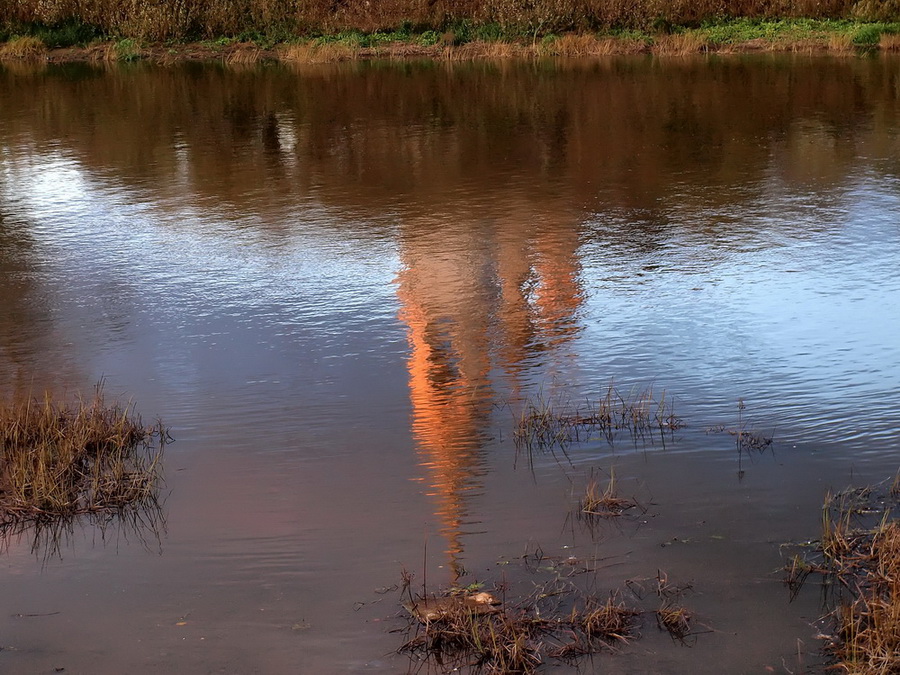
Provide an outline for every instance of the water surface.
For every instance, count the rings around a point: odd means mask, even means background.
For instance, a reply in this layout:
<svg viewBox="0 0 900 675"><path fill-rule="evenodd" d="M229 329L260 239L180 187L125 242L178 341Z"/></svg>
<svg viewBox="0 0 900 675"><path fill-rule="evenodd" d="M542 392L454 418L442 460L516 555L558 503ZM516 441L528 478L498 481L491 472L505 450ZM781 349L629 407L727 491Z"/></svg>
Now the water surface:
<svg viewBox="0 0 900 675"><path fill-rule="evenodd" d="M161 417L177 440L166 455L167 530L142 544L135 532L75 529L49 561L25 537L5 542L0 663L11 672L405 673L397 592L377 592L398 583L404 566L431 585L529 580L517 559L528 551L605 560L594 582L602 593L663 571L695 588L685 602L708 629L686 650L645 621L641 639L585 669L627 673L796 672L816 662L819 598L813 588L791 604L780 582L781 543L815 538L825 490L889 478L897 469L900 335L900 61L881 59L761 57L659 60L641 57L572 63L363 63L310 67L223 68L215 65L0 68L0 391L74 394L105 378L107 394L135 402L145 417ZM672 397L687 426L665 442L597 439L525 462L513 445L514 413L531 397L577 403L602 393L611 381L624 392L651 387ZM622 491L637 496L648 508L592 533L568 517L590 471L615 469ZM732 436L707 430L737 424L741 421L776 438L770 453L739 459Z"/></svg>

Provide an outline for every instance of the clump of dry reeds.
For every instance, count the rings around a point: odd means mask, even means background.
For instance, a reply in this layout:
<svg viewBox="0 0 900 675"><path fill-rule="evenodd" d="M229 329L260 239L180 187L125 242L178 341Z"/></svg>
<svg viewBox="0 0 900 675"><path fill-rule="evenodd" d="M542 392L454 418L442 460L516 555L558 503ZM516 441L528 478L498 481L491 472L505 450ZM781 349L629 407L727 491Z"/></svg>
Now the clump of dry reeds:
<svg viewBox="0 0 900 675"><path fill-rule="evenodd" d="M95 61L110 62L129 62L141 59L144 55L144 51L136 40L128 38L115 42L98 43L88 47L88 53L91 59Z"/></svg>
<svg viewBox="0 0 900 675"><path fill-rule="evenodd" d="M481 603L466 602L466 596L445 595L405 603L416 626L415 634L400 647L399 652L437 663L447 672L466 665L488 673L533 673L548 658L572 659L595 653L613 644L626 642L633 636L634 622L641 612L629 607L615 592L603 601L590 595L565 615L558 612L540 612L537 599L547 590L543 588L515 607L499 607L493 604L486 610L480 610ZM432 608L440 605L440 612L429 612L424 616L419 609L427 601Z"/></svg>
<svg viewBox="0 0 900 675"><path fill-rule="evenodd" d="M884 51L900 51L900 34L892 33L883 33L879 39L879 48Z"/></svg>
<svg viewBox="0 0 900 675"><path fill-rule="evenodd" d="M547 623L538 617L495 611L479 611L480 603L468 603L456 596L446 595L427 599L417 598L410 603L408 608L418 627L420 623L425 627L400 647L399 652L434 660L442 664L461 664L473 662L481 669L490 673L532 673L541 662L539 635ZM428 601L432 607L440 606L440 611L418 611Z"/></svg>
<svg viewBox="0 0 900 675"><path fill-rule="evenodd" d="M71 405L58 404L49 396L0 403L0 524L45 522L54 519L70 519L81 515L114 512L156 501L161 479L161 459L164 446L169 437L161 423L146 428L131 407L105 403L102 389L99 385L92 399Z"/></svg>
<svg viewBox="0 0 900 675"><path fill-rule="evenodd" d="M684 642L687 637L691 634L691 624L692 614L683 607L669 603L664 603L656 613L657 621L660 628L666 630L673 639L680 642Z"/></svg>
<svg viewBox="0 0 900 675"><path fill-rule="evenodd" d="M661 35L656 38L651 46L651 50L654 54L672 56L684 56L701 53L708 50L708 43L702 35L696 32L684 32L686 33L667 34Z"/></svg>
<svg viewBox="0 0 900 675"><path fill-rule="evenodd" d="M610 383L604 396L595 401L588 400L583 407L574 407L563 401L547 399L540 395L527 401L516 421L514 439L517 449L532 452L539 450L565 449L570 443L585 441L599 435L612 444L618 431L626 432L634 439L647 438L652 434L664 435L673 433L684 426L683 420L675 414L673 400L667 399L665 391L657 401L652 387L631 390L627 395Z"/></svg>
<svg viewBox="0 0 900 675"><path fill-rule="evenodd" d="M47 51L47 48L43 41L36 37L24 36L19 37L14 37L4 44L0 46L0 60L12 59L21 60L38 60L44 57Z"/></svg>
<svg viewBox="0 0 900 675"><path fill-rule="evenodd" d="M606 600L602 602L595 598L588 598L583 611L573 610L571 621L572 625L580 629L589 641L600 640L608 642L625 642L632 637L634 618L641 613L629 607L617 594L613 592Z"/></svg>
<svg viewBox="0 0 900 675"><path fill-rule="evenodd" d="M852 549L834 561L836 573L846 581L851 578L858 595L855 599L841 603L834 613L836 630L829 647L841 666L848 672L864 675L900 672L900 523L886 521L870 532L854 538Z"/></svg>
<svg viewBox="0 0 900 675"><path fill-rule="evenodd" d="M286 45L277 51L278 60L285 62L302 64L309 63L329 63L342 61L355 60L360 56L360 49L354 45L332 42L323 43L314 41Z"/></svg>
<svg viewBox="0 0 900 675"><path fill-rule="evenodd" d="M569 33L554 39L550 40L540 45L540 52L549 56L570 57L591 57L641 53L649 49L644 41L637 39L601 37L591 33Z"/></svg>
<svg viewBox="0 0 900 675"><path fill-rule="evenodd" d="M257 63L261 59L262 50L252 43L236 43L229 48L225 56L225 63L231 65L252 65Z"/></svg>
<svg viewBox="0 0 900 675"><path fill-rule="evenodd" d="M834 561L841 561L853 548L856 535L852 522L853 510L850 506L847 493L840 493L836 496L828 492L822 510L822 536L820 542L821 550L827 560Z"/></svg>
<svg viewBox="0 0 900 675"><path fill-rule="evenodd" d="M824 635L827 651L834 657L836 669L857 675L879 675L900 672L900 523L890 518L890 501L898 497L895 480L886 496L871 488L846 490L835 495L827 494L823 508L822 535L818 549L821 562L811 562L804 557L795 556L786 568L786 582L795 596L798 587L810 574L817 573L832 581L830 587L835 589L835 609L829 614L834 628L829 635ZM874 525L862 526L861 521L876 518Z"/></svg>
<svg viewBox="0 0 900 675"><path fill-rule="evenodd" d="M481 582L439 593L414 595L411 590L412 575L404 569L400 589L402 605L408 613L407 638L398 651L418 662L410 669L418 673L422 667L440 672L531 673L555 659L571 662L605 651L615 651L639 637L642 619L653 615L659 628L681 642L692 633L693 614L679 604L678 600L692 589L691 584L673 584L662 570L652 579L626 581L626 586L634 597L629 600L625 591L615 590L607 594L596 594L596 559L588 560L547 556L539 546L521 557L525 572L540 577L523 583L524 596L516 596L515 583L505 579L488 593ZM640 609L632 600L642 600L646 590L659 597L660 609Z"/></svg>
<svg viewBox="0 0 900 675"><path fill-rule="evenodd" d="M853 43L852 36L848 34L837 34L829 36L827 46L829 51L839 53L855 53L856 47Z"/></svg>
<svg viewBox="0 0 900 675"><path fill-rule="evenodd" d="M479 59L496 60L530 57L535 55L536 51L533 45L508 42L495 42L473 41L457 45L452 43L446 44L442 47L441 56L448 61L466 61Z"/></svg>
<svg viewBox="0 0 900 675"><path fill-rule="evenodd" d="M632 499L619 497L615 471L611 470L610 475L605 487L601 487L600 482L592 472L584 493L579 503L581 513L589 517L598 517L605 518L619 516L627 510L634 507L638 504Z"/></svg>

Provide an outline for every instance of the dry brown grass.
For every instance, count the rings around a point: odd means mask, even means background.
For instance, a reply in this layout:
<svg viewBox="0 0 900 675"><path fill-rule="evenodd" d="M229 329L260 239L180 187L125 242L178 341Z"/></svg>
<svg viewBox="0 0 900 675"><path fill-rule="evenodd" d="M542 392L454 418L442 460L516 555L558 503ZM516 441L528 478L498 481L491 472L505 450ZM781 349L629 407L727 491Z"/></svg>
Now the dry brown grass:
<svg viewBox="0 0 900 675"><path fill-rule="evenodd" d="M232 46L225 55L225 62L230 65L250 65L255 64L261 59L262 50L252 43L237 43Z"/></svg>
<svg viewBox="0 0 900 675"><path fill-rule="evenodd" d="M360 52L359 48L350 45L335 43L328 43L306 42L297 44L286 45L277 51L277 58L281 61L300 64L311 63L327 63L352 60L358 59Z"/></svg>
<svg viewBox="0 0 900 675"><path fill-rule="evenodd" d="M628 607L614 592L603 603L590 597L581 613L573 609L571 624L581 629L589 641L598 639L606 641L618 641L625 642L631 638L634 618L640 613Z"/></svg>
<svg viewBox="0 0 900 675"><path fill-rule="evenodd" d="M115 43L103 43L105 44L94 45L88 49L89 55L92 61L107 63L111 63L119 60L119 56Z"/></svg>
<svg viewBox="0 0 900 675"><path fill-rule="evenodd" d="M597 594L598 564L605 567L605 558L577 559L571 556L548 556L538 547L520 558L526 578L503 575L503 581L490 592L480 590L484 584L477 583L429 595L423 584L421 596L412 594L412 575L405 570L401 574L401 603L407 612L406 640L398 651L412 658L410 672L532 673L545 666L551 669L555 658L572 664L583 658L606 651L617 651L633 640L641 638L641 624L652 615L659 627L681 640L691 632L692 613L680 606L678 599L691 590L691 585L674 583L660 570L655 578L626 580L627 591L615 590L607 594ZM653 609L641 609L639 605L649 593Z"/></svg>
<svg viewBox="0 0 900 675"><path fill-rule="evenodd" d="M47 48L43 41L37 38L24 36L26 37L14 37L0 47L0 60L25 60L34 61L42 59L47 52Z"/></svg>
<svg viewBox="0 0 900 675"><path fill-rule="evenodd" d="M580 57L593 55L599 52L598 47L600 41L592 35L586 34L581 35L575 34L567 34L551 42L546 48L547 53L554 56L573 57Z"/></svg>
<svg viewBox="0 0 900 675"><path fill-rule="evenodd" d="M584 599L582 609L575 607L566 615L538 610L537 599L546 589L542 589L517 607L509 608L490 605L489 611L476 611L479 605L460 602L456 596L448 595L428 599L434 604L442 601L439 613L430 613L424 618L418 608L424 601L416 598L406 604L416 633L400 647L398 651L438 665L444 673L473 666L480 672L499 674L514 673L534 673L547 657L571 659L595 653L612 644L626 642L633 637L635 619L642 613L631 608L614 592L604 602L590 595Z"/></svg>
<svg viewBox="0 0 900 675"><path fill-rule="evenodd" d="M667 35L663 35L656 38L651 48L652 53L657 55L674 56L686 56L700 53L708 50L708 44L705 38L700 34L696 32L690 32Z"/></svg>
<svg viewBox="0 0 900 675"><path fill-rule="evenodd" d="M818 551L822 562L812 562L796 554L786 568L788 585L793 597L809 574L820 574L825 578L827 587L833 590L832 597L836 607L829 615L833 625L832 634L823 636L826 650L834 659L833 669L856 675L885 675L900 672L900 523L890 519L890 502L897 499L896 480L885 494L873 487L843 491L835 495L828 494L823 507L822 534ZM880 513L880 518L873 527L871 523ZM860 522L868 522L871 526L861 527Z"/></svg>
<svg viewBox="0 0 900 675"><path fill-rule="evenodd" d="M785 573L784 584L789 588L791 600L796 598L804 584L808 576L814 572L826 572L822 568L818 568L810 563L805 556L799 554L795 554L784 568Z"/></svg>
<svg viewBox="0 0 900 675"><path fill-rule="evenodd" d="M828 491L822 509L822 528L821 549L826 558L834 564L840 563L853 549L856 536L852 521L853 511L849 504L847 494L843 493L834 496Z"/></svg>
<svg viewBox="0 0 900 675"><path fill-rule="evenodd" d="M827 48L829 52L843 53L847 54L856 52L856 50L852 40L852 36L847 34L830 35L827 42Z"/></svg>
<svg viewBox="0 0 900 675"><path fill-rule="evenodd" d="M397 651L437 662L442 666L454 668L475 662L485 673L533 673L541 663L539 634L549 625L540 618L528 615L517 615L500 611L480 612L464 602L446 602L439 613L424 620L416 610L409 610L417 628L413 637L403 644ZM419 606L425 600L417 598L411 602L413 607ZM445 596L431 601L443 599L452 600L454 596ZM425 627L419 632L419 622Z"/></svg>
<svg viewBox="0 0 900 675"><path fill-rule="evenodd" d="M892 34L884 33L880 36L879 43L879 48L884 51L900 51L900 34Z"/></svg>
<svg viewBox="0 0 900 675"><path fill-rule="evenodd" d="M29 522L114 511L155 500L159 489L162 451L168 436L161 424L145 428L132 409L105 403L100 386L90 401L79 400L75 405L59 405L48 395L43 400L29 399L0 403L0 523Z"/></svg>
<svg viewBox="0 0 900 675"><path fill-rule="evenodd" d="M592 34L577 34L571 33L562 36L546 45L541 50L548 55L563 57L581 57L604 56L639 53L646 50L646 46L641 40L621 39L607 37L599 38Z"/></svg>
<svg viewBox="0 0 900 675"><path fill-rule="evenodd" d="M452 61L463 61L480 59L499 60L530 57L537 54L537 50L533 45L507 42L489 42L475 41L458 45L447 45L443 47L441 54L444 59Z"/></svg>
<svg viewBox="0 0 900 675"><path fill-rule="evenodd" d="M683 642L687 636L691 634L691 622L692 616L691 612L680 606L666 603L656 612L658 625L669 633L671 637L675 640Z"/></svg>
<svg viewBox="0 0 900 675"><path fill-rule="evenodd" d="M665 392L657 399L652 387L635 388L626 393L610 384L602 397L595 401L586 401L583 407L573 407L564 401L547 399L540 395L527 401L517 419L513 436L517 449L530 453L558 448L564 450L572 443L586 441L598 434L612 444L619 432L625 432L634 440L651 438L655 435L663 440L684 426L683 420L675 414L673 399L668 398Z"/></svg>
<svg viewBox="0 0 900 675"><path fill-rule="evenodd" d="M611 470L609 479L605 487L601 488L599 480L592 473L584 494L580 501L580 512L585 515L606 518L619 516L627 510L636 506L636 502L619 496L614 469Z"/></svg>
<svg viewBox="0 0 900 675"><path fill-rule="evenodd" d="M900 672L900 524L891 521L876 529L865 547L859 551L855 560L843 559L841 574L853 576L859 595L854 601L844 603L835 611L836 635L831 648L840 665L846 672L862 675L881 675Z"/></svg>

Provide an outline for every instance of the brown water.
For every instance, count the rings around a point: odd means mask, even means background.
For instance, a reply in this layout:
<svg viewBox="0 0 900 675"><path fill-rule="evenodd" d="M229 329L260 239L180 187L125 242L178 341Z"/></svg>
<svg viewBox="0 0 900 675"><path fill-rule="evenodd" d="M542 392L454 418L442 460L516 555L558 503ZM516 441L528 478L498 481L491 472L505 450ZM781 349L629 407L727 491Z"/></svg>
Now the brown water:
<svg viewBox="0 0 900 675"><path fill-rule="evenodd" d="M50 558L26 536L6 542L0 585L0 671L14 673L398 673L418 666L393 653L402 641L398 593L377 591L398 583L403 566L431 585L532 581L518 558L527 551L604 560L592 583L600 593L661 571L695 589L684 601L704 627L691 649L678 646L645 620L640 641L582 665L584 673L796 673L817 663L820 597L812 587L791 604L780 581L781 543L816 538L824 491L894 476L900 419L900 62L888 59L764 58L661 61L642 58L571 64L366 63L316 67L0 67L0 391L73 393L105 377L107 394L134 401L145 418L162 417L177 440L166 455L167 528L158 539L123 529L76 528ZM540 395L577 401L600 394L612 380L625 392L650 386L671 396L688 426L664 443L591 440L560 454L517 458L511 431L522 400ZM591 532L568 517L590 471L615 469L623 494L636 496L648 508ZM739 460L733 438L706 429L737 424L740 398L745 422L776 437L772 452Z"/></svg>

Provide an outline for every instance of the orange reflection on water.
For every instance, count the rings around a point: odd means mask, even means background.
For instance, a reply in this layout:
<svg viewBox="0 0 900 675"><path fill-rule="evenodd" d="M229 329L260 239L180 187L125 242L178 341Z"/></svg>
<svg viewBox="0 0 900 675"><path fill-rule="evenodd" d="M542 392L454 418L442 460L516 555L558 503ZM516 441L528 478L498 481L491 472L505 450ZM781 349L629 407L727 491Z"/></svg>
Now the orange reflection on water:
<svg viewBox="0 0 900 675"><path fill-rule="evenodd" d="M463 572L464 538L478 522L471 505L480 493L486 471L485 442L499 374L508 390L515 392L529 367L559 357L558 347L578 334L577 314L583 298L578 257L579 229L571 219L551 228L528 225L524 218L487 225L483 222L419 223L408 228L401 238L400 256L403 267L398 276L398 295L401 305L400 317L409 329L410 354L407 362L412 410L412 431L418 445L419 462L427 473L427 494L433 498L442 536L446 538L452 582Z"/></svg>

